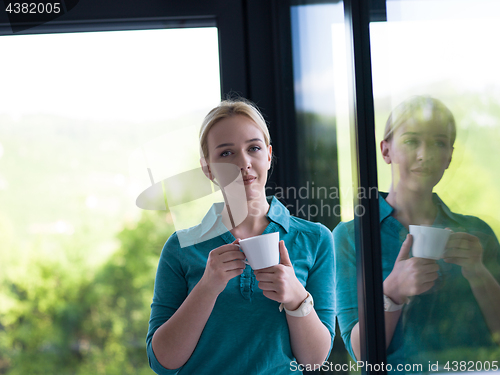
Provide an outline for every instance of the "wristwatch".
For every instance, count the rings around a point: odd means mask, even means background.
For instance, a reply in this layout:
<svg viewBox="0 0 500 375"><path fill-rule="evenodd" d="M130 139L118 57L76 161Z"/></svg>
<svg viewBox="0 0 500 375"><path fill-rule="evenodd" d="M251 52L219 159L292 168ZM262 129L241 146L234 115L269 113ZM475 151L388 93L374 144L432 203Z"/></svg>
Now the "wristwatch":
<svg viewBox="0 0 500 375"><path fill-rule="evenodd" d="M283 303L280 304L279 309L280 312L284 309L286 313L287 314L291 316L298 317L304 317L308 315L313 309L314 305L314 302L312 296L308 293L307 292L307 296L305 299L296 310L289 310L285 308Z"/></svg>
<svg viewBox="0 0 500 375"><path fill-rule="evenodd" d="M402 309L406 302L405 302L401 304L397 304L391 299L388 296L384 295L383 294L384 302L384 311L389 312L397 311L401 309Z"/></svg>

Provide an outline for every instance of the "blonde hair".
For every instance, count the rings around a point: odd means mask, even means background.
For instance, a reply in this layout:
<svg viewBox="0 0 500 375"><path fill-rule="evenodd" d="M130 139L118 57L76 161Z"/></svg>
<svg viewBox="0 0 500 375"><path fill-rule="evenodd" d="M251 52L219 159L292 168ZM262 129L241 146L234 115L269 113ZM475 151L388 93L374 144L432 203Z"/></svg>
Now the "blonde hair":
<svg viewBox="0 0 500 375"><path fill-rule="evenodd" d="M421 123L432 122L436 122L448 125L450 132L450 146L453 146L456 136L456 126L454 117L450 110L440 101L429 96L413 96L398 105L392 112L387 120L384 132L384 141L390 141L396 129L407 122Z"/></svg>
<svg viewBox="0 0 500 375"><path fill-rule="evenodd" d="M269 131L263 116L254 104L247 100L242 98L239 98L235 100L224 100L216 107L211 110L206 116L201 126L199 137L200 145L200 152L202 157L208 160L209 155L208 150L207 136L211 128L218 122L223 119L239 115L245 116L253 121L263 133L266 146L269 146L271 142Z"/></svg>

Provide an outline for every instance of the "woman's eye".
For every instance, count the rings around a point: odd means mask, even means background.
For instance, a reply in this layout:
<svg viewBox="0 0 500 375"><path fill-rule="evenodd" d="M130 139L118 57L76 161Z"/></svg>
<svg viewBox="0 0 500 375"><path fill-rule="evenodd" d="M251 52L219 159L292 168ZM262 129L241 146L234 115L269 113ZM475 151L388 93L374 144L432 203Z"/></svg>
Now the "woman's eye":
<svg viewBox="0 0 500 375"><path fill-rule="evenodd" d="M249 149L252 151L257 151L261 150L261 147L257 146L254 146Z"/></svg>
<svg viewBox="0 0 500 375"><path fill-rule="evenodd" d="M436 146L441 147L445 147L446 145L446 143L442 141L437 141L435 142Z"/></svg>
<svg viewBox="0 0 500 375"><path fill-rule="evenodd" d="M415 139L407 139L403 142L408 145L413 145L417 144L417 140Z"/></svg>
<svg viewBox="0 0 500 375"><path fill-rule="evenodd" d="M223 157L229 156L231 153L231 151L225 151L221 153L220 156Z"/></svg>

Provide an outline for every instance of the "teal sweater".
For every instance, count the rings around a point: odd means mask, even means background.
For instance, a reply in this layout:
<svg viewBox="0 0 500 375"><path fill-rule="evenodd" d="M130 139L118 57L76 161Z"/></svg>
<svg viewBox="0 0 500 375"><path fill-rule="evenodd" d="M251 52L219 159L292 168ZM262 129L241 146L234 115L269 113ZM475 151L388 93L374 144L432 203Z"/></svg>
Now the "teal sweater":
<svg viewBox="0 0 500 375"><path fill-rule="evenodd" d="M154 332L173 315L203 275L208 255L211 250L235 240L232 234L223 226L220 213L223 205L215 204L199 226L172 235L165 244L160 259L157 272L147 339L147 352L151 368L158 374L271 374L275 375L297 373L291 348L289 332L285 312L279 312L279 303L265 297L258 287L253 270L248 265L243 274L230 280L225 289L218 297L214 308L192 355L185 365L175 370L167 370L158 361L153 352L151 342ZM284 240L297 277L314 299L315 309L320 319L330 331L333 344L334 330L333 264L333 246L331 233L326 227L291 216L289 212L276 198L272 197L268 214L269 224L263 233L280 232L280 240ZM179 236L184 237L182 242L192 244L181 248Z"/></svg>
<svg viewBox="0 0 500 375"><path fill-rule="evenodd" d="M462 276L461 267L439 260L439 277L431 291L412 297L411 303L405 306L391 343L387 351L388 361L395 371L397 364L422 364L425 373L428 369L428 362L434 363L439 360L441 366L446 364L442 361L467 360L463 353L467 353L474 359L478 359L479 348L494 348L490 333L467 280ZM356 274L356 258L354 240L354 223L351 221L337 225L333 232L335 253L335 282L336 314L344 343L350 355L354 358L351 342L351 330L358 321ZM500 245L490 226L476 217L453 213L434 193L433 200L439 210L434 223L436 227L449 228L456 232L467 232L478 237L484 249L483 262L498 281L500 275L498 263ZM408 232L404 226L392 216L393 208L384 200L388 193L380 193L379 198L383 278L387 277L392 270L402 244Z"/></svg>

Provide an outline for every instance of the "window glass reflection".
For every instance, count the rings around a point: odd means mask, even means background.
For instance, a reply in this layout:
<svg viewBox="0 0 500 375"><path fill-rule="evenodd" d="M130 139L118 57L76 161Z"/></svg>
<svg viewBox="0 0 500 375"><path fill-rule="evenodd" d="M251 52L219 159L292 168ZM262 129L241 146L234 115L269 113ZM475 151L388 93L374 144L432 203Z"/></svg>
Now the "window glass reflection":
<svg viewBox="0 0 500 375"><path fill-rule="evenodd" d="M460 361L475 361L472 370L479 372L486 362L498 359L500 325L499 248L496 234L500 234L500 224L497 213L500 208L499 193L500 171L495 162L498 158L497 144L500 134L499 78L496 72L497 51L493 48L494 36L499 34L498 2L490 1L387 1L387 23L372 23L370 27L377 137L380 144L378 159L379 185L381 192L380 214L382 237L384 292L397 304L407 303L399 312L386 313L386 329L392 339L388 348L388 363L416 364L422 368L408 368L406 372L430 372L440 370L471 371L460 366ZM411 240L405 236L413 231L410 225L423 225L452 230L443 255L423 254L426 258L415 257L426 234L414 234ZM421 279L413 285L413 290L400 293L413 277ZM437 243L430 240L424 250L437 249ZM458 367L452 369L453 361L458 361ZM476 361L483 361L476 369ZM411 271L402 267L413 266Z"/></svg>
<svg viewBox="0 0 500 375"><path fill-rule="evenodd" d="M406 1L387 1L387 22L372 23L370 27L377 140L380 146L378 153L379 200L388 363L392 370L409 373L498 371L500 328L500 248L497 237L500 232L498 217L500 171L496 164L500 132L499 105L500 81L496 73L498 57L494 44L494 35L498 35L498 1ZM340 223L334 230L335 261L336 311L342 337L352 358L360 359L359 325L357 307L355 230L353 221Z"/></svg>
<svg viewBox="0 0 500 375"><path fill-rule="evenodd" d="M294 1L297 5L291 7L295 101L297 125L300 178L301 203L307 207L303 214L306 219L321 222L332 230L341 219L348 220L353 216L351 162L346 67L346 47L344 37L345 33L343 3L337 1L318 3L314 1ZM349 356L344 347L339 332L337 332L327 367L336 373L348 373ZM351 294L356 298L355 279L354 273L354 289ZM285 198L293 201L293 195L288 194Z"/></svg>
<svg viewBox="0 0 500 375"><path fill-rule="evenodd" d="M285 200L295 203L298 210L292 214L314 221L319 221L331 229L337 224L344 209L342 192L339 188L338 149L336 94L333 60L332 25L343 25L343 8L341 3L333 4L319 4L292 6L291 11L295 100L297 128L299 170L300 186L296 189L288 191L284 195ZM346 204L348 210L352 205Z"/></svg>

